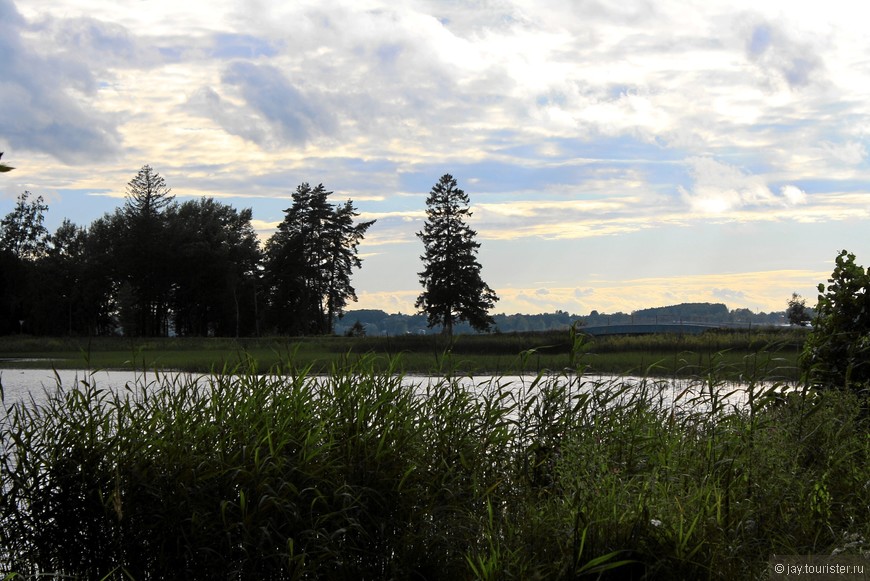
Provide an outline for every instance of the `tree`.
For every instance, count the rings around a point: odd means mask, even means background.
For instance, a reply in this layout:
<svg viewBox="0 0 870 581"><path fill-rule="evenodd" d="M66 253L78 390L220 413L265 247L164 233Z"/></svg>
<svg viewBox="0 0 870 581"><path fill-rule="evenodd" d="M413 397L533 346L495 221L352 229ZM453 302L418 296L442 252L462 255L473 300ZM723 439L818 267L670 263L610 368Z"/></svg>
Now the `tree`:
<svg viewBox="0 0 870 581"><path fill-rule="evenodd" d="M164 179L146 163L140 170L134 178L127 184L124 211L125 215L131 218L143 221L151 221L171 204L174 198L171 194L171 190L166 184Z"/></svg>
<svg viewBox="0 0 870 581"><path fill-rule="evenodd" d="M0 163L0 172L4 173L12 170L15 168L2 163ZM2 158L3 152L0 152L0 158Z"/></svg>
<svg viewBox="0 0 870 581"><path fill-rule="evenodd" d="M31 332L35 329L33 325L33 315L39 313L33 290L38 289L36 285L38 260L45 255L49 238L48 232L43 224L45 212L49 209L40 196L30 201L31 192L26 191L19 196L14 209L0 221L0 332Z"/></svg>
<svg viewBox="0 0 870 581"><path fill-rule="evenodd" d="M788 307L786 311L786 317L790 325L807 326L811 319L810 315L806 307L806 302L798 293L793 293L791 298L788 302Z"/></svg>
<svg viewBox="0 0 870 581"><path fill-rule="evenodd" d="M34 266L34 283L29 295L34 305L30 318L30 332L53 335L78 334L85 328L82 313L87 304L87 297L82 294L85 287L83 278L84 252L87 232L66 218L51 237L45 254Z"/></svg>
<svg viewBox="0 0 870 581"><path fill-rule="evenodd" d="M348 300L356 300L355 291L350 282L352 269L361 267L361 261L356 249L373 221L355 223L354 219L359 215L349 199L345 204L336 206L328 202L331 193L320 184L313 189L307 182L299 185L292 195L293 203L285 212L285 217L275 234L267 241L265 248L265 273L268 289L271 317L279 331L295 334L320 334L332 332L335 318L341 316Z"/></svg>
<svg viewBox="0 0 870 581"><path fill-rule="evenodd" d="M10 252L20 259L32 261L42 256L45 252L49 237L48 231L43 224L44 215L48 208L41 195L33 201L29 201L31 194L28 190L19 196L14 210L0 221L0 249Z"/></svg>
<svg viewBox="0 0 870 581"><path fill-rule="evenodd" d="M118 293L122 280L122 265L118 264L117 246L123 226L120 221L118 212L94 220L88 228L85 242L83 272L80 280L86 329L87 335L106 335L116 333L118 324Z"/></svg>
<svg viewBox="0 0 870 581"><path fill-rule="evenodd" d="M498 299L495 293L481 278L481 264L475 259L481 243L475 242L476 232L465 223L472 213L468 207L469 199L465 192L457 187L457 182L450 174L444 174L431 190L427 200L427 218L422 231L417 233L425 248L425 253L421 258L424 263L424 270L417 274L425 291L419 295L415 305L419 312L426 315L429 327L441 325L445 334L452 336L454 324L465 320L477 331L487 331L495 321L488 313Z"/></svg>
<svg viewBox="0 0 870 581"><path fill-rule="evenodd" d="M358 320L346 331L345 335L348 337L366 337L366 331L364 325Z"/></svg>
<svg viewBox="0 0 870 581"><path fill-rule="evenodd" d="M122 306L128 311L123 316L128 325L125 329L125 334L151 336L166 334L168 328L172 249L168 242L167 222L164 215L166 209L174 200L163 178L146 164L128 184L125 204L116 217L121 223L121 237L118 243L116 264L122 275L122 280L130 290L129 299Z"/></svg>
<svg viewBox="0 0 870 581"><path fill-rule="evenodd" d="M344 204L335 206L327 230L327 235L324 241L327 249L327 260L325 264L327 280L325 288L326 302L326 332L332 332L336 317L341 317L349 299L355 302L357 297L351 282L350 276L353 268L361 268L362 263L356 250L368 229L374 224L375 220L357 223L353 222L359 215L351 200L347 200Z"/></svg>
<svg viewBox="0 0 870 581"><path fill-rule="evenodd" d="M200 335L239 336L243 329L250 333L255 327L254 291L260 256L259 243L251 222L252 212L249 208L240 211L209 198L201 198L170 206L165 212L174 252L173 260L171 308L175 331L181 335Z"/></svg>
<svg viewBox="0 0 870 581"><path fill-rule="evenodd" d="M843 249L836 258L834 270L826 285L821 282L818 287L819 293L812 333L808 336L801 358L801 365L814 383L827 387L862 389L870 386L870 271L855 263L855 255Z"/></svg>

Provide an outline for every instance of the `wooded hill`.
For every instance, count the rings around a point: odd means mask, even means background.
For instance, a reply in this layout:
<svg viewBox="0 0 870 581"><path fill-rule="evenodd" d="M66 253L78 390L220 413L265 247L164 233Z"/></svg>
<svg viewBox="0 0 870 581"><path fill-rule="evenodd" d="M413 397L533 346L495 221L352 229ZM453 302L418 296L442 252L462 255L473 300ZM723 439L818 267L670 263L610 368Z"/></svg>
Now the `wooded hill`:
<svg viewBox="0 0 870 581"><path fill-rule="evenodd" d="M583 326L636 323L694 322L732 324L780 325L785 323L785 312L755 313L746 308L730 309L723 303L682 303L675 305L643 309L628 313L618 312L610 314L594 310L588 315L577 315L558 310L552 313L532 314L494 314L496 332L509 333L566 329L576 323ZM439 328L428 329L425 315L407 314L388 314L384 310L349 310L335 326L336 334L344 334L350 332L355 323L359 322L367 335L387 334L392 335L435 333L441 332ZM475 333L469 325L457 325L453 331L457 333Z"/></svg>

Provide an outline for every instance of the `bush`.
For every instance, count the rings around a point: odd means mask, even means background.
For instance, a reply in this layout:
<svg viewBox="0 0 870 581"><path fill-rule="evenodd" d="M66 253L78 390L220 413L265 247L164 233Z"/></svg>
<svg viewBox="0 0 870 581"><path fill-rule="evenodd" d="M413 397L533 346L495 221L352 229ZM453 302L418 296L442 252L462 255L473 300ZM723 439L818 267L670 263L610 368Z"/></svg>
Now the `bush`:
<svg viewBox="0 0 870 581"><path fill-rule="evenodd" d="M837 256L835 268L827 285L819 284L819 297L812 331L807 339L801 359L802 366L812 382L819 385L860 390L870 386L870 272L855 263L855 255L844 250Z"/></svg>

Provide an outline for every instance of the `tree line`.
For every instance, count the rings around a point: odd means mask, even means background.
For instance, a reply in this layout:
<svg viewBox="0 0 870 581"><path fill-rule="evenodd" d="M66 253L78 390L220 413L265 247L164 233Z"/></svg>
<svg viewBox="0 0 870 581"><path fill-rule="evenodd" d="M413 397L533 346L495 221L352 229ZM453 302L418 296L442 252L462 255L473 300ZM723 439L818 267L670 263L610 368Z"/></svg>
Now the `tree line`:
<svg viewBox="0 0 870 581"><path fill-rule="evenodd" d="M374 221L361 221L352 200L334 204L325 186L302 183L296 188L276 232L261 246L252 224L252 209L239 210L208 197L178 202L161 175L145 164L128 184L123 205L82 228L67 219L51 234L43 223L48 207L42 197L23 192L12 211L0 221L0 334L167 336L245 336L267 334L312 335L333 333L349 302L357 299L350 275L363 264L357 250ZM430 325L451 334L455 325L464 322L483 332L494 324L488 311L499 298L481 279L474 231L464 222L470 214L468 197L446 173L432 189L427 202L427 221L418 235L425 247L424 270L418 274L424 288L416 304Z"/></svg>
<svg viewBox="0 0 870 581"><path fill-rule="evenodd" d="M23 192L12 211L0 223L0 333L25 333L43 335L104 335L121 333L132 336L194 335L237 336L272 332L285 333L327 333L355 292L350 282L351 270L362 265L356 248L373 222L360 222L352 200L337 204L330 202L331 191L304 183L298 186L277 232L262 247L252 225L252 209L240 210L209 197L178 202L163 178L146 164L127 185L124 205L83 227L66 220L51 234L43 224L47 206L42 197Z"/></svg>

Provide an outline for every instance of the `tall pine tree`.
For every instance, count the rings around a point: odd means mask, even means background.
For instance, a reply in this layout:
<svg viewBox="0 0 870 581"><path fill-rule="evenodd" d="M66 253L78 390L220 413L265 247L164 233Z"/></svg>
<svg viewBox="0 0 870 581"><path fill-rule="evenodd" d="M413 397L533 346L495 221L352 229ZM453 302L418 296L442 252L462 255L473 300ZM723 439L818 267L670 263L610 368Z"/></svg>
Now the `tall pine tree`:
<svg viewBox="0 0 870 581"><path fill-rule="evenodd" d="M481 266L476 257L480 244L475 240L477 233L466 224L466 219L471 216L468 197L465 192L457 187L457 182L450 174L444 174L432 189L427 199L427 218L422 231L417 233L425 248L423 272L418 273L424 292L419 295L415 306L427 317L429 326L441 325L445 334L452 335L454 324L465 321L478 331L487 331L495 323L489 313L498 299L497 294L481 279Z"/></svg>
<svg viewBox="0 0 870 581"><path fill-rule="evenodd" d="M148 165L144 165L127 186L127 194L123 208L116 214L121 226L121 237L115 250L118 260L117 264L122 274L123 300L119 301L125 335L154 336L166 335L168 331L171 284L171 261L173 250L166 242L168 232L165 211L174 199L164 179Z"/></svg>
<svg viewBox="0 0 870 581"><path fill-rule="evenodd" d="M341 316L348 299L356 300L355 290L350 283L352 269L362 266L356 248L374 221L355 223L354 219L359 215L349 199L344 205L333 206L328 199L331 193L321 184L313 188L307 183L302 183L292 195L293 203L285 212L285 217L275 234L267 241L265 249L265 273L270 299L271 319L280 331L295 334L331 334L335 318Z"/></svg>

